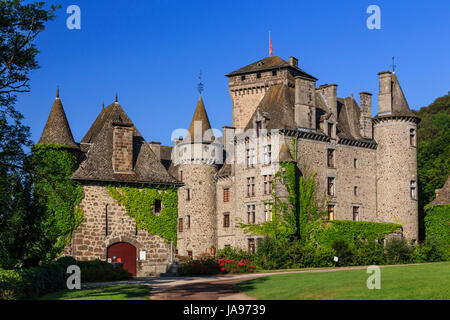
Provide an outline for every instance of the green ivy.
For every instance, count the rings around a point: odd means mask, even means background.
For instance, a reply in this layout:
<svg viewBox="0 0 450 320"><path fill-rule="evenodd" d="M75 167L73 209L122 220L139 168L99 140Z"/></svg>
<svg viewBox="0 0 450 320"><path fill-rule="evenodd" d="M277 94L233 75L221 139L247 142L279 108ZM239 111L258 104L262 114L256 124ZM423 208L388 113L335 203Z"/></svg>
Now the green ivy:
<svg viewBox="0 0 450 320"><path fill-rule="evenodd" d="M172 241L176 246L177 238L178 199L177 189L173 188L159 189L157 187L149 186L135 187L137 186L126 186L118 187L111 185L107 187L110 195L114 199L120 204L125 206L128 215L134 219L138 228L142 229L151 234L156 234L168 241ZM153 211L155 200L160 200L162 204L162 209L159 215L155 215Z"/></svg>
<svg viewBox="0 0 450 320"><path fill-rule="evenodd" d="M436 238L440 240L450 248L450 204L445 205L429 205L425 206L425 213L426 211L425 220L425 231L427 239L430 238Z"/></svg>
<svg viewBox="0 0 450 320"><path fill-rule="evenodd" d="M34 176L34 184L35 198L37 205L42 213L41 228L42 236L35 250L43 253L45 260L50 261L62 254L65 246L70 244L73 233L83 220L83 211L78 207L83 197L83 192L82 185L78 182L71 179L70 178L78 163L77 155L70 149L64 146L49 144L41 144L33 147L32 164Z"/></svg>
<svg viewBox="0 0 450 320"><path fill-rule="evenodd" d="M314 231L312 240L315 242L328 247L332 246L333 242L341 240L347 243L352 249L359 240L367 239L365 240L383 240L389 234L401 229L401 225L393 223L386 223L362 221L342 220L335 220L331 221L318 221L313 225Z"/></svg>

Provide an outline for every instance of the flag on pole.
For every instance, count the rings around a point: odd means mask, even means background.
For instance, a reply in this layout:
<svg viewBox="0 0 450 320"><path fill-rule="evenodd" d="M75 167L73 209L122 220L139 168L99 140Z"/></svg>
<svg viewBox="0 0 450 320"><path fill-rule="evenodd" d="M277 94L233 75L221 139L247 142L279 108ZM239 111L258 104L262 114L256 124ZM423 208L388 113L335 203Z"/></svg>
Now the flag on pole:
<svg viewBox="0 0 450 320"><path fill-rule="evenodd" d="M271 35L269 31L269 53L271 57L273 54L273 48L272 46Z"/></svg>

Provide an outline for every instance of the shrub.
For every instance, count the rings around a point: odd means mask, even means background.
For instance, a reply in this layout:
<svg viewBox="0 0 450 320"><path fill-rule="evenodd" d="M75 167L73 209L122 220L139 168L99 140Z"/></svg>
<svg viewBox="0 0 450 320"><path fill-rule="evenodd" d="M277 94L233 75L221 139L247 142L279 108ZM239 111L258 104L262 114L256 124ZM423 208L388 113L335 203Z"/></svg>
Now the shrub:
<svg viewBox="0 0 450 320"><path fill-rule="evenodd" d="M449 260L449 249L447 245L443 241L438 238L432 237L428 237L424 243L415 247L415 249L410 258L411 262L415 263L432 262L445 261Z"/></svg>
<svg viewBox="0 0 450 320"><path fill-rule="evenodd" d="M386 241L385 250L386 258L387 262L391 264L408 263L413 252L414 248L408 244L406 240L402 238L401 239L397 238L393 238Z"/></svg>
<svg viewBox="0 0 450 320"><path fill-rule="evenodd" d="M254 257L254 261L257 266L262 269L268 270L275 269L279 269L283 267L285 263L286 255L285 248L280 243L275 240L271 238L264 238L259 242L257 251Z"/></svg>
<svg viewBox="0 0 450 320"><path fill-rule="evenodd" d="M386 260L384 252L384 245L380 241L358 241L355 245L356 249L353 252L353 265L381 265L386 263Z"/></svg>
<svg viewBox="0 0 450 320"><path fill-rule="evenodd" d="M338 262L336 264L340 266L344 266L351 265L352 263L353 257L353 253L349 246L345 241L341 240L337 240L333 242L332 247L334 249L335 253L338 258Z"/></svg>
<svg viewBox="0 0 450 320"><path fill-rule="evenodd" d="M230 259L222 258L218 260L218 264L221 273L247 273L254 272L255 266L252 265L250 259L246 259L242 258L240 260L234 259Z"/></svg>
<svg viewBox="0 0 450 320"><path fill-rule="evenodd" d="M178 268L179 275L186 276L210 275L213 275L221 273L218 262L215 258L207 257L203 258L194 260L190 259L182 263L179 269Z"/></svg>
<svg viewBox="0 0 450 320"><path fill-rule="evenodd" d="M112 281L129 279L133 276L121 267L117 267L106 262L98 260L94 261L84 261L80 262L71 257L63 257L55 262L39 265L41 266L19 270L6 270L0 269L0 300L11 299L21 300L24 299L36 299L45 294L65 289L66 287L66 280L69 275L66 272L69 265L76 265L80 266L81 272L81 282L95 282Z"/></svg>
<svg viewBox="0 0 450 320"><path fill-rule="evenodd" d="M253 257L253 254L250 253L240 248L237 249L230 246L226 246L225 248L218 250L216 254L217 258L222 258L239 260L244 259L244 260L249 259Z"/></svg>
<svg viewBox="0 0 450 320"><path fill-rule="evenodd" d="M329 267L333 266L333 259L335 255L335 250L330 248L319 246L307 245L302 247L299 242L292 242L286 250L286 258L284 266L286 268L297 268L320 267Z"/></svg>

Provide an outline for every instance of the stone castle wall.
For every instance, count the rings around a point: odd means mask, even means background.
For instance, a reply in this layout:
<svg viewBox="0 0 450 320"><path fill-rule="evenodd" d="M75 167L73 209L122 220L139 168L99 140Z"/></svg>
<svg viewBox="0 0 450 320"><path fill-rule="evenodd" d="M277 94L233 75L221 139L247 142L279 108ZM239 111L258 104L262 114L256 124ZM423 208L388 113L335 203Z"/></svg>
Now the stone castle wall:
<svg viewBox="0 0 450 320"><path fill-rule="evenodd" d="M107 250L110 245L120 242L126 242L135 246L137 251L137 276L141 276L158 275L165 272L167 267L170 262L170 245L163 239L157 235L151 235L147 231L138 229L136 235L136 224L133 218L128 215L124 206L117 203L114 199L110 197L109 192L104 184L98 183L84 183L83 189L84 193L84 197L80 204L80 208L84 211L84 221L81 225L74 233L72 239L71 246L66 249L66 254L70 255L79 260L93 260L98 259L103 260L107 260ZM139 251L146 251L146 260L139 260Z"/></svg>
<svg viewBox="0 0 450 320"><path fill-rule="evenodd" d="M217 169L215 165L197 164L181 164L178 169L179 175L182 171L182 181L185 185L178 189L178 219L183 218L183 228L182 232L178 232L178 239L177 248L179 256L188 256L188 251L192 251L193 258L201 254L210 251L211 246L216 246L216 193L215 176ZM190 191L190 201L187 196L188 188ZM190 226L188 226L188 219L190 219Z"/></svg>
<svg viewBox="0 0 450 320"><path fill-rule="evenodd" d="M417 180L417 150L415 146L411 146L409 138L410 129L418 129L415 123L405 119L392 119L380 121L374 125L374 138L378 144L376 155L377 161L377 193L378 219L381 221L398 223L402 225L405 237L409 239L418 239L418 213ZM416 199L411 198L410 192L411 181L415 181L415 185Z"/></svg>

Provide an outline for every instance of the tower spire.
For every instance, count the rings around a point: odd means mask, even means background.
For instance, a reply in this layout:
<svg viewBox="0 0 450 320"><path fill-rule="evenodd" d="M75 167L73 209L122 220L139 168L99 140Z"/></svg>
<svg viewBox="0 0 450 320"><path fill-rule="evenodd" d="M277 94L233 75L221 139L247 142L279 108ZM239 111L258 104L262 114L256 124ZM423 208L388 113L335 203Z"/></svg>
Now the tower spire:
<svg viewBox="0 0 450 320"><path fill-rule="evenodd" d="M57 97L59 100L59 85L57 85L56 99Z"/></svg>
<svg viewBox="0 0 450 320"><path fill-rule="evenodd" d="M118 103L118 94L116 91L115 102Z"/></svg>

